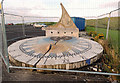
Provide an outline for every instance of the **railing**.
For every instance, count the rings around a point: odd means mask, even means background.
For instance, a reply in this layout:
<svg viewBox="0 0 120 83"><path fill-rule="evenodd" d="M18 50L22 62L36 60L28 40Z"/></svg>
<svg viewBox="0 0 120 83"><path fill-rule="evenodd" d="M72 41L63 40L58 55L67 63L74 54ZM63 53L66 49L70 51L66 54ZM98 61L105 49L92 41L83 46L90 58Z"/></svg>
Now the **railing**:
<svg viewBox="0 0 120 83"><path fill-rule="evenodd" d="M32 31L27 33L26 28L28 28L29 27L25 27L33 24L31 23L39 22L46 23L51 22L52 25L53 24L58 21L60 19L57 17L44 17L28 16L24 16L7 13L4 13L2 8L1 21L1 26L0 31L1 31L0 35L2 35L1 40L1 42L3 46L0 47L1 49L1 50L0 54L5 64L8 69L8 71L9 73L9 69L13 68L26 69L31 69L42 70L59 71L69 72L84 73L94 74L109 75L113 75L120 76L120 74L114 73L99 72L87 71L71 70L55 69L40 68L28 67L11 66L8 64L10 64L9 62L9 58L8 54L7 47L9 44L9 42L16 41L19 39L21 39L29 37L41 36L40 32L37 32L37 29L36 32ZM109 40L111 36L112 31L111 30L115 30L115 31L119 29L115 28L111 25L112 19L114 16L113 14L113 16L111 15L115 12L118 12L120 9L120 8L117 9L112 11L108 13L100 15L96 17L96 16L91 17L96 19L93 19L87 20L86 24L86 27L90 29L93 28L99 35L99 33L103 33L107 40ZM9 22L14 23L14 26L10 26L13 24L5 25L6 24L11 23ZM114 37L113 40L113 41L111 39L111 42L114 42L116 43L118 41L114 41ZM56 22L52 22L53 20ZM44 20L45 22L42 21ZM116 23L115 26L117 25ZM9 28L12 27L14 28ZM7 38L6 36L7 33ZM87 17L85 18L87 19ZM50 25L49 23L48 25ZM93 31L92 29L91 31ZM29 23L31 24L28 24ZM15 26L17 27L14 27ZM109 31L110 30L110 33ZM10 35L12 36L9 36Z"/></svg>

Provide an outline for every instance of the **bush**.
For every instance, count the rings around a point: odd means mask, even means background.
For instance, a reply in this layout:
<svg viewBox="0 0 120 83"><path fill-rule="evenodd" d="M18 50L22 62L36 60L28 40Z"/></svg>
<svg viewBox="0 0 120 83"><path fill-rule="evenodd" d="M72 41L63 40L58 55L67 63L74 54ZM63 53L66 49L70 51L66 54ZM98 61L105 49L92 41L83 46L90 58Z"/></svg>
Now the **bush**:
<svg viewBox="0 0 120 83"><path fill-rule="evenodd" d="M90 36L95 37L97 34L97 32L95 31L91 31L87 34Z"/></svg>
<svg viewBox="0 0 120 83"><path fill-rule="evenodd" d="M98 39L104 39L104 34L103 33L99 33L98 36L96 31L90 31L88 34L88 35L93 37L92 40L98 41Z"/></svg>

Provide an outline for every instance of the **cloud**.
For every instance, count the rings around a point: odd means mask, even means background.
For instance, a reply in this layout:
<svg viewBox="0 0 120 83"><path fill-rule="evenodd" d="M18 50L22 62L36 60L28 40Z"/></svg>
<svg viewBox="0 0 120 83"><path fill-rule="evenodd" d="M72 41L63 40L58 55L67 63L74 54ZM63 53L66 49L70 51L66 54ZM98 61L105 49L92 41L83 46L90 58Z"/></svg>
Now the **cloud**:
<svg viewBox="0 0 120 83"><path fill-rule="evenodd" d="M63 3L64 6L70 15L71 16L81 17L92 16L97 16L102 14L107 13L113 10L118 8L117 5L119 0L113 0L115 1L111 0L11 0L13 1L9 0L5 0L4 2L4 6L5 12L16 14L24 16L32 16L49 17L61 17L62 12L61 10L60 3Z"/></svg>
<svg viewBox="0 0 120 83"><path fill-rule="evenodd" d="M118 2L117 1L115 2L109 2L104 4L100 4L99 7L102 8L118 8Z"/></svg>

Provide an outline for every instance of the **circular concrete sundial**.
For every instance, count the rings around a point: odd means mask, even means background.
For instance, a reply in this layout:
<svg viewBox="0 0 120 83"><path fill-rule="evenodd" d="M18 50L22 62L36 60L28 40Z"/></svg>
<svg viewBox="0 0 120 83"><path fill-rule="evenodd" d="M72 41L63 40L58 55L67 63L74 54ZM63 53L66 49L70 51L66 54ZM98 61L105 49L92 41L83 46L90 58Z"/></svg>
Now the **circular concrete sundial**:
<svg viewBox="0 0 120 83"><path fill-rule="evenodd" d="M42 36L44 37L38 37L26 39L21 40L16 42L12 44L8 47L8 51L10 58L11 61L15 63L16 62L18 63L19 61L19 65L24 66L32 66L40 68L49 68L66 69L70 69L79 68L83 66L85 66L91 64L97 60L98 59L99 59L103 51L103 47L98 43L94 41L88 39L80 38L71 37L67 36L61 37L46 37Z"/></svg>

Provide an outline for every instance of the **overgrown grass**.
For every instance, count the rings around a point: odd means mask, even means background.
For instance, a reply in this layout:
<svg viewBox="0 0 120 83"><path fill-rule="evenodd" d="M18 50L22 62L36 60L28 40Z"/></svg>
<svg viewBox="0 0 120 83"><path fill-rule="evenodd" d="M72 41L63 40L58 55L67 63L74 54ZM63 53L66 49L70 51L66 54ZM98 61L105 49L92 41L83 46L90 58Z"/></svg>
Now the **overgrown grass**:
<svg viewBox="0 0 120 83"><path fill-rule="evenodd" d="M109 34L108 39L109 41L112 45L116 52L118 52L118 43L119 45L118 38L118 30L109 30ZM105 38L106 38L106 33L107 29L101 28L90 27L86 27L86 32L95 31L98 33L96 34L103 33Z"/></svg>

